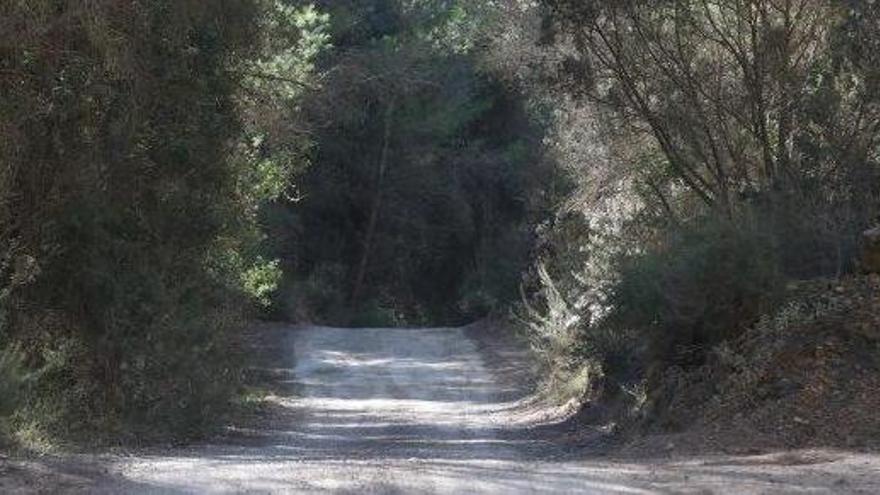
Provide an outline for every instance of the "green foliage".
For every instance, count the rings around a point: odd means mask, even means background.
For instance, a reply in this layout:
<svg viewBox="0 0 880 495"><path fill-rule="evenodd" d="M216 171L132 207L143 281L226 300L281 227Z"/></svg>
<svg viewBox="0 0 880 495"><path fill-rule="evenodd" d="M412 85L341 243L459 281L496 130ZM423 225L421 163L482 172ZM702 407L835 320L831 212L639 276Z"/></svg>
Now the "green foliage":
<svg viewBox="0 0 880 495"><path fill-rule="evenodd" d="M22 354L14 348L2 348L0 352L0 448L8 441L11 431L9 420L12 414L20 407L23 394L29 374L24 364Z"/></svg>
<svg viewBox="0 0 880 495"><path fill-rule="evenodd" d="M395 328L406 322L401 317L401 316L391 305L387 305L375 300L371 300L365 302L358 308L348 322L355 327L374 328ZM409 321L413 321L411 316Z"/></svg>
<svg viewBox="0 0 880 495"><path fill-rule="evenodd" d="M219 2L181 1L137 1L120 10L112 1L63 4L41 1L4 3L0 11L0 252L4 348L19 349L28 370L37 370L11 420L24 437L39 440L70 437L100 440L97 430L117 439L188 438L208 431L221 420L238 388L240 363L232 343L251 305L267 305L280 276L279 263L262 257L265 238L257 221L263 206L291 192L290 181L308 153L308 138L285 132L296 124L296 100L310 80L315 58L326 44L326 17L311 8L290 8L281 3L241 0Z"/></svg>
<svg viewBox="0 0 880 495"><path fill-rule="evenodd" d="M465 319L475 319L491 314L497 314L504 311L510 304L518 299L524 266L530 255L528 251L532 242L531 234L527 232L524 225L518 225L504 232L493 232L492 236L484 240L476 249L474 266L467 271L458 293L458 311Z"/></svg>
<svg viewBox="0 0 880 495"><path fill-rule="evenodd" d="M638 352L637 338L632 332L622 331L598 324L590 318L590 313L582 301L568 299L573 295L579 295L578 291L565 288L551 276L547 266L539 264L536 271L539 287L536 294L524 299L519 317L524 324L534 352L539 359L543 380L541 391L557 404L572 401L578 404L597 397L607 386L609 382L618 387L633 379L634 358Z"/></svg>
<svg viewBox="0 0 880 495"><path fill-rule="evenodd" d="M277 289L282 277L282 273L277 260L271 262L259 259L257 264L242 274L245 291L255 300L264 307L268 307L271 303L271 297L273 292Z"/></svg>
<svg viewBox="0 0 880 495"><path fill-rule="evenodd" d="M466 42L455 40L456 49L442 44L446 30L461 30L475 19L457 2L405 2L378 0L368 2L328 2L319 8L330 13L333 48L321 58L322 83L303 101L314 140L313 166L302 174L299 201L276 205L289 215L274 214L268 230L289 280L285 281L299 314L339 323L339 315L382 312L383 307L411 322L453 323L483 316L516 299L520 272L526 266L531 239L528 226L533 220L529 205L543 185L540 163L540 130L530 123L518 95L499 84L491 75L480 72ZM339 285L330 290L322 272L328 266L341 267L343 275L330 277ZM301 306L310 301L320 307L309 311Z"/></svg>
<svg viewBox="0 0 880 495"><path fill-rule="evenodd" d="M582 398L602 382L635 383L645 370L701 366L712 348L738 335L775 304L780 287L789 279L843 274L853 268L858 234L880 214L878 3L807 1L799 10L790 2L716 0L710 9L685 3L548 0L541 2L474 2L459 0L319 0L313 5L287 0L162 0L66 2L35 0L0 4L0 428L17 429L22 440L34 444L99 430L128 437L189 437L206 431L230 404L241 374L232 341L252 308L293 319L369 326L456 323L503 311L523 294L523 315L550 382L562 395Z"/></svg>
<svg viewBox="0 0 880 495"><path fill-rule="evenodd" d="M282 285L282 289L277 297L276 305L279 306L283 316L292 321L313 321L320 318L329 323L343 323L346 318L346 295L342 292L346 284L347 270L340 264L325 264L317 267L304 279L289 280Z"/></svg>
<svg viewBox="0 0 880 495"><path fill-rule="evenodd" d="M18 352L8 349L4 349L0 354L0 417L6 417L14 411L19 403L21 390L24 379L22 356Z"/></svg>
<svg viewBox="0 0 880 495"><path fill-rule="evenodd" d="M636 330L650 339L651 359L654 364L691 366L700 364L713 346L739 334L772 306L784 280L782 274L773 236L759 225L734 225L724 220L708 216L691 225L672 228L656 246L623 258L620 263L618 282L613 287L609 302L612 309L605 322L614 328Z"/></svg>
<svg viewBox="0 0 880 495"><path fill-rule="evenodd" d="M329 26L329 15L319 11L312 5L297 7L275 0L264 17L261 29L266 45L261 57L250 70L248 84L253 88L289 101L296 100L313 77L315 70L315 59L329 46L330 36L327 31Z"/></svg>
<svg viewBox="0 0 880 495"><path fill-rule="evenodd" d="M596 381L628 391L645 376L649 379L641 397L655 404L662 394L660 376L673 370L696 376L715 350L776 309L782 287L793 280L839 276L853 270L861 232L876 222L880 200L880 166L877 49L879 11L876 2L842 4L820 0L799 3L714 1L707 4L549 0L538 2L518 2L496 9L499 26L489 41L486 65L500 71L530 94L543 122L552 126L545 144L574 189L559 189L548 203L557 213L554 221L540 226L536 268L526 277L524 289L535 348L565 376L574 376L579 363L601 370ZM586 225L569 221L572 214Z"/></svg>

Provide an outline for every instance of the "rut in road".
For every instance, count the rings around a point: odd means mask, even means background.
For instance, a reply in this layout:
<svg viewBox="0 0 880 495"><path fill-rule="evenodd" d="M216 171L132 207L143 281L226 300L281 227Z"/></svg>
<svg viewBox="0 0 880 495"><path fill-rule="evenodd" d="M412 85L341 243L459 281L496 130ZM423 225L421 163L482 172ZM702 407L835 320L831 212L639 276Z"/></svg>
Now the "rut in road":
<svg viewBox="0 0 880 495"><path fill-rule="evenodd" d="M282 413L241 440L112 460L113 478L89 492L121 493L465 493L714 493L804 493L841 488L834 484L844 475L852 489L880 490L875 458L838 457L818 467L774 464L771 459L747 463L720 459L648 460L637 462L570 458L563 449L525 434L526 428L513 419L521 417L526 389L493 373L464 329L347 329L312 327L282 331L275 343L283 358L276 372L288 392L273 399ZM526 353L512 349L510 355L525 368Z"/></svg>

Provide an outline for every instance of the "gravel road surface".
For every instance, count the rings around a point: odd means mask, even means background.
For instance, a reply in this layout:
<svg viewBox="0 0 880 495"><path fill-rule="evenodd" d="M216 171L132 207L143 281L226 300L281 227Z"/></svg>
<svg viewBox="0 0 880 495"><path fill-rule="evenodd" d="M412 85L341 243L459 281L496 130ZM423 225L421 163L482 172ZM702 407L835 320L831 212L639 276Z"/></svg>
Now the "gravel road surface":
<svg viewBox="0 0 880 495"><path fill-rule="evenodd" d="M880 459L873 455L818 451L739 457L725 456L700 458L664 456L633 460L573 453L534 434L529 427L525 386L518 386L514 369L497 366L465 329L346 329L310 327L279 330L274 344L283 358L273 373L281 378L286 392L271 398L278 412L262 426L242 433L242 440L129 456L104 456L90 462L101 467L99 476L86 469L64 473L71 480L58 491L101 493L162 494L229 493L380 494L414 493L467 494L586 493L590 494L709 493L880 493ZM505 359L519 359L516 349L511 349Z"/></svg>

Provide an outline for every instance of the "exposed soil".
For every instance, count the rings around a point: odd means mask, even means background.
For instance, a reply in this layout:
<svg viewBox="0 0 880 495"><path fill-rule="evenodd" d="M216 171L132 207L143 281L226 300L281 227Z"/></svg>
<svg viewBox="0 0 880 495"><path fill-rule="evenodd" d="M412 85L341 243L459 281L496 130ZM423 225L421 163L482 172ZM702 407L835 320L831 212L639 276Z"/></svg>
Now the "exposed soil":
<svg viewBox="0 0 880 495"><path fill-rule="evenodd" d="M660 441L673 445L677 451L692 453L711 452L743 453L768 452L789 449L822 448L875 452L880 448L880 338L880 277L862 276L835 281L810 281L791 287L790 301L774 315L747 331L742 337L715 351L706 366L693 370L672 369L667 373L665 390L654 394L667 399L667 404L652 413L660 430L679 430L678 434L637 438L631 447L637 451Z"/></svg>

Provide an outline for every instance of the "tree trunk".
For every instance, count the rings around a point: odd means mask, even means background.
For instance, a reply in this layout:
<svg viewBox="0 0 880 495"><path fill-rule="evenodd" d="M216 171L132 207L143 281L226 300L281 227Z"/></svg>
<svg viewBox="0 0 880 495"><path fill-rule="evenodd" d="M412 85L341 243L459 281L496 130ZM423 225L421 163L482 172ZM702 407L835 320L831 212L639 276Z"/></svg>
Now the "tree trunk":
<svg viewBox="0 0 880 495"><path fill-rule="evenodd" d="M391 130L394 108L393 103L389 103L386 107L382 148L378 165L376 189L365 235L363 251L356 275L350 300L351 308L357 307L361 297L372 250L383 198L384 184L387 168L391 134Z"/></svg>

